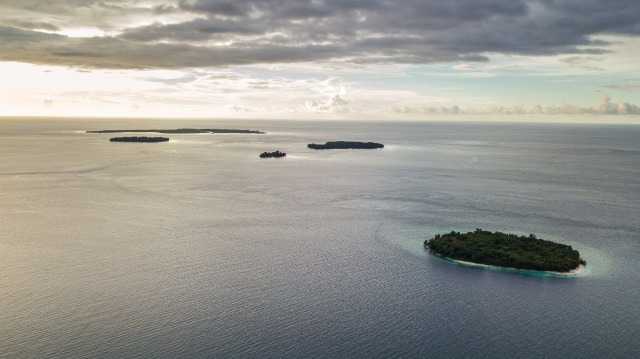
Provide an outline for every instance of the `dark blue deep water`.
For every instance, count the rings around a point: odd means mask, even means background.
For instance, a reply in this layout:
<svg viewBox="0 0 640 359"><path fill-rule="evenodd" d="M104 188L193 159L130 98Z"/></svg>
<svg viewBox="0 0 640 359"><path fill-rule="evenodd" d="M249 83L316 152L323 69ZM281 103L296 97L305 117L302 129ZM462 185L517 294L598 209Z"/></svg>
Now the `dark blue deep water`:
<svg viewBox="0 0 640 359"><path fill-rule="evenodd" d="M34 120L0 120L0 357L207 358L425 358L430 357L463 358L640 358L640 126L476 123L251 121ZM437 233L481 229L530 234L574 246L588 262L586 274L571 278L523 274L455 265L426 254L421 243ZM267 135L170 135L171 142L158 144L109 143L110 134L84 134L89 129L177 128L182 127L259 129ZM383 150L314 151L305 144L331 140L377 141L386 144ZM287 151L286 159L259 159L261 151Z"/></svg>

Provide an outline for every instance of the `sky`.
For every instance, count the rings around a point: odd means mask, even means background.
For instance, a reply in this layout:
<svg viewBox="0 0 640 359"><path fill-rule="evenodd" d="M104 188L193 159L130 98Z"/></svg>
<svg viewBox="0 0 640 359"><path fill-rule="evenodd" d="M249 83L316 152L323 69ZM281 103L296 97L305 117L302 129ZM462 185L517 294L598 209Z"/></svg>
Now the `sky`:
<svg viewBox="0 0 640 359"><path fill-rule="evenodd" d="M50 116L306 118L426 118L445 115L531 115L624 116L640 121L640 0L277 0L120 0L0 0L0 116Z"/></svg>

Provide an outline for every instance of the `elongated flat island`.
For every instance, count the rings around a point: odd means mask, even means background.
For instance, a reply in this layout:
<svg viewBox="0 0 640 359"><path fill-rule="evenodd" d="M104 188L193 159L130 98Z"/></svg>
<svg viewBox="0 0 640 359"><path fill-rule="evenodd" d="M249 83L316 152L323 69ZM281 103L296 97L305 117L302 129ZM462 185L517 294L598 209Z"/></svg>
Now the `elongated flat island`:
<svg viewBox="0 0 640 359"><path fill-rule="evenodd" d="M453 231L443 235L437 234L434 238L424 241L425 249L444 258L469 264L475 264L523 270L568 273L586 265L586 261L581 258L579 252L570 246L538 238L532 234L528 236L521 236L499 232L493 232L477 229L473 232L463 233Z"/></svg>
<svg viewBox="0 0 640 359"><path fill-rule="evenodd" d="M286 157L286 153L278 151L270 152L264 152L259 155L260 158L279 158Z"/></svg>
<svg viewBox="0 0 640 359"><path fill-rule="evenodd" d="M128 137L115 137L110 139L110 142L128 142L147 143L151 143L168 142L170 138L164 137L155 137L135 136L132 136Z"/></svg>
<svg viewBox="0 0 640 359"><path fill-rule="evenodd" d="M319 144L311 143L313 144L308 144L308 148L317 150L336 149L373 149L384 148L384 145L380 143L368 142L344 141L330 141L323 144Z"/></svg>
<svg viewBox="0 0 640 359"><path fill-rule="evenodd" d="M173 134L198 134L205 133L214 134L218 133L225 134L235 133L240 134L265 134L265 132L254 130L225 129L201 129L183 128L178 129L141 129L119 130L98 130L86 131L86 133L150 133Z"/></svg>

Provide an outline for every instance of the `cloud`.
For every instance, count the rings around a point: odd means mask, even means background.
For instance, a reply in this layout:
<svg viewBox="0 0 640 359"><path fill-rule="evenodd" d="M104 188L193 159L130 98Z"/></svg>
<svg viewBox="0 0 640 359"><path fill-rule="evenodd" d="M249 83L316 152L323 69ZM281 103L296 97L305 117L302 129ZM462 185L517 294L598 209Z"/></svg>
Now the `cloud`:
<svg viewBox="0 0 640 359"><path fill-rule="evenodd" d="M349 106L350 102L344 99L337 94L330 98L325 102L320 104L315 101L307 101L306 104L307 111L311 112L326 113L345 113L352 112L352 110Z"/></svg>
<svg viewBox="0 0 640 359"><path fill-rule="evenodd" d="M480 109L470 108L462 109L457 106L443 107L402 107L392 106L385 111L400 114L417 114L421 115L432 114L494 114L517 115L539 114L556 115L581 115L585 114L600 115L636 115L640 114L640 107L631 103L623 102L613 103L608 95L604 95L601 99L599 103L592 107L582 107L567 103L560 105L554 105L546 107L539 105L535 105L531 107L517 106L505 107L501 106L485 109Z"/></svg>
<svg viewBox="0 0 640 359"><path fill-rule="evenodd" d="M7 24L14 27L19 29L32 30L58 31L59 27L48 22L35 22L19 20L10 20L6 21L6 25Z"/></svg>
<svg viewBox="0 0 640 359"><path fill-rule="evenodd" d="M368 63L402 63L415 64L486 61L491 53L526 55L562 55L601 54L607 51L608 42L594 39L598 35L640 35L640 3L636 0L616 0L605 2L598 0L569 1L529 0L401 0L392 2L384 0L184 0L173 2L158 0L107 2L102 0L16 1L1 0L0 21L0 61L11 61L93 68L170 69L189 67L217 67L254 64L330 62L359 64ZM102 37L73 38L59 35L77 28L100 30ZM30 19L19 23L14 19Z"/></svg>
<svg viewBox="0 0 640 359"><path fill-rule="evenodd" d="M456 70L467 71L474 71L478 68L477 67L469 64L460 64L458 65L454 65L452 68Z"/></svg>
<svg viewBox="0 0 640 359"><path fill-rule="evenodd" d="M640 109L638 106L624 102L620 102L616 104L611 102L611 98L605 94L602 98L600 103L594 108L598 113L609 114L640 114Z"/></svg>
<svg viewBox="0 0 640 359"><path fill-rule="evenodd" d="M448 107L444 106L434 107L421 107L399 106L394 106L390 108L390 112L398 114L459 114L463 113L460 108L456 105Z"/></svg>
<svg viewBox="0 0 640 359"><path fill-rule="evenodd" d="M640 88L640 80L634 80L636 81L631 81L624 83L618 83L602 85L600 87L614 90L623 91L633 91Z"/></svg>
<svg viewBox="0 0 640 359"><path fill-rule="evenodd" d="M139 79L149 82L161 83L167 85L175 85L186 84L191 83L198 80L202 78L209 78L213 76L203 72L197 71L191 71L189 72L183 73L178 77L142 77Z"/></svg>
<svg viewBox="0 0 640 359"><path fill-rule="evenodd" d="M352 102L344 98L347 94L347 89L348 87L343 78L335 76L329 76L326 80L317 82L310 82L312 90L327 97L325 101L311 100L307 100L305 103L306 110L309 112L326 113L347 113L356 111Z"/></svg>
<svg viewBox="0 0 640 359"><path fill-rule="evenodd" d="M599 66L592 65L593 62L600 62L604 61L604 59L592 56L570 56L572 57L563 58L559 60L559 61L581 69L591 71L604 71L605 69Z"/></svg>

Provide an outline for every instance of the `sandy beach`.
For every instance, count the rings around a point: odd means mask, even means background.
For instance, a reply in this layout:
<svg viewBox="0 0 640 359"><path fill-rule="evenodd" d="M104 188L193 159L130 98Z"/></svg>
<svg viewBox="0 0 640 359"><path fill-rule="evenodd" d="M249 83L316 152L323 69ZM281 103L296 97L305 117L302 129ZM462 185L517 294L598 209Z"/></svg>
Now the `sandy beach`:
<svg viewBox="0 0 640 359"><path fill-rule="evenodd" d="M534 272L547 273L556 275L567 276L575 276L584 274L586 271L586 265L580 265L576 268L568 272L541 271L529 270L525 270L513 268L494 266L476 263L457 260L440 256L443 258L463 265L479 267L495 268L499 268L525 272Z"/></svg>

